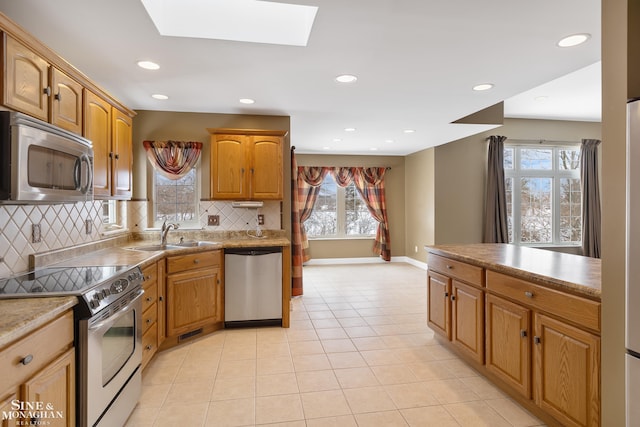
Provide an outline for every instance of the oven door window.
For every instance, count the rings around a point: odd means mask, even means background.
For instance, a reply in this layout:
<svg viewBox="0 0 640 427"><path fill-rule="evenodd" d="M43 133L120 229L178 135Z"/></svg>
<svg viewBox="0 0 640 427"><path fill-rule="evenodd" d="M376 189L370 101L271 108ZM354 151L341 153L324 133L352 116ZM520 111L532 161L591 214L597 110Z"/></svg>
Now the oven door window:
<svg viewBox="0 0 640 427"><path fill-rule="evenodd" d="M126 363L133 354L135 349L135 310L130 310L121 316L104 334L102 338L102 381L103 387L108 384Z"/></svg>

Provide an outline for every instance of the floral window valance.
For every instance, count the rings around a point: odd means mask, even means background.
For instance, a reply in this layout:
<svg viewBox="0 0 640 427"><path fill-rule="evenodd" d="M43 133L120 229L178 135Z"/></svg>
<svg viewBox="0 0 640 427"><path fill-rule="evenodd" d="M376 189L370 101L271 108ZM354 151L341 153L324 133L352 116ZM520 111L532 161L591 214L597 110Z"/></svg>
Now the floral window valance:
<svg viewBox="0 0 640 427"><path fill-rule="evenodd" d="M168 141L143 141L143 145L150 162L155 169L169 179L175 180L179 179L188 173L196 164L200 156L203 144L200 142L166 140Z"/></svg>

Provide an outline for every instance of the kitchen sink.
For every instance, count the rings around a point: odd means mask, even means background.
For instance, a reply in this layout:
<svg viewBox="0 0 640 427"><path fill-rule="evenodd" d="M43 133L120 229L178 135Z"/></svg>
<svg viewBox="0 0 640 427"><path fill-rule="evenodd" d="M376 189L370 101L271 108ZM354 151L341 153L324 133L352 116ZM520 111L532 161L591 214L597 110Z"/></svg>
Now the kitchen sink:
<svg viewBox="0 0 640 427"><path fill-rule="evenodd" d="M204 241L186 241L178 243L177 243L169 245L169 246L182 247L198 247L214 245L218 244L218 242Z"/></svg>
<svg viewBox="0 0 640 427"><path fill-rule="evenodd" d="M159 251L171 249L176 249L180 248L180 246L172 245L161 245L157 244L155 245L140 246L132 247L131 247L127 249L142 251Z"/></svg>

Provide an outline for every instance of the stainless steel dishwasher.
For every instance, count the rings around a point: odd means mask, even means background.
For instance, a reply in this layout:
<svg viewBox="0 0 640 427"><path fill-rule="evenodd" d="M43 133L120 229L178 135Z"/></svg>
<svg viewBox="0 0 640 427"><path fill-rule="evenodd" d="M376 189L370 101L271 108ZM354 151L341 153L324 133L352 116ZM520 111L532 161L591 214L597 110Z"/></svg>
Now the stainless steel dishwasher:
<svg viewBox="0 0 640 427"><path fill-rule="evenodd" d="M225 249L225 327L268 326L282 325L282 247L252 247L250 248L231 248Z"/></svg>

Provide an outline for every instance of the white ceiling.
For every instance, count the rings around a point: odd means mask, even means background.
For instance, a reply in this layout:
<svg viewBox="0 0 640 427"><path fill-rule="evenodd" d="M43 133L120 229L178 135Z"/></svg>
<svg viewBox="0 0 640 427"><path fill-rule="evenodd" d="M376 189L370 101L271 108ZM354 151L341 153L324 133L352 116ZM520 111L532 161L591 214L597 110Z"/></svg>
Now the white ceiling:
<svg viewBox="0 0 640 427"><path fill-rule="evenodd" d="M291 117L291 141L300 153L404 155L493 128L488 125L466 125L449 123L504 100L506 117L549 118L579 120L600 120L600 0L541 0L533 2L506 0L301 0L294 3L319 7L307 47L160 36L139 0L0 0L0 10L26 29L132 109L221 113L286 115ZM591 39L584 45L565 49L555 46L559 38L576 33L591 33ZM135 63L141 59L156 61L162 67L156 71L141 70ZM333 78L346 73L358 75L357 83L340 85ZM473 85L488 82L496 85L491 91L472 92ZM157 92L170 96L168 100L158 101L149 96ZM254 105L239 104L239 98L254 98ZM540 94L549 97L544 103L533 100ZM356 127L356 132L344 132L345 127ZM404 128L417 130L411 134L403 133Z"/></svg>

